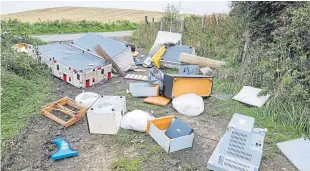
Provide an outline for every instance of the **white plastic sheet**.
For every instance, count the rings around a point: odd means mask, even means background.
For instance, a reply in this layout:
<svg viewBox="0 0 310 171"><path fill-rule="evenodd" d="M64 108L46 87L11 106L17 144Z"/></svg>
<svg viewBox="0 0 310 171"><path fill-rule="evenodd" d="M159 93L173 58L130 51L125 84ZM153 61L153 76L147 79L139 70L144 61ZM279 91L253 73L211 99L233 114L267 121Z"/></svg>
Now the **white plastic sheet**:
<svg viewBox="0 0 310 171"><path fill-rule="evenodd" d="M191 94L185 94L177 97L172 100L172 104L174 109L179 113L188 116L197 116L201 114L204 110L204 103L202 97L199 96L194 93L189 93Z"/></svg>
<svg viewBox="0 0 310 171"><path fill-rule="evenodd" d="M75 101L80 103L84 105L88 108L91 107L92 104L98 99L99 95L95 93L91 92L84 92L76 96Z"/></svg>
<svg viewBox="0 0 310 171"><path fill-rule="evenodd" d="M238 94L233 97L233 99L241 102L247 104L258 107L262 107L268 100L270 98L270 94L268 94L264 96L259 96L259 93L263 90L261 89L248 86L244 86Z"/></svg>
<svg viewBox="0 0 310 171"><path fill-rule="evenodd" d="M148 113L144 111L140 110L134 110L128 113L124 116L123 117L121 123L121 128L126 129L130 129L142 132L145 132L147 127L147 121L150 120L154 119L155 118Z"/></svg>

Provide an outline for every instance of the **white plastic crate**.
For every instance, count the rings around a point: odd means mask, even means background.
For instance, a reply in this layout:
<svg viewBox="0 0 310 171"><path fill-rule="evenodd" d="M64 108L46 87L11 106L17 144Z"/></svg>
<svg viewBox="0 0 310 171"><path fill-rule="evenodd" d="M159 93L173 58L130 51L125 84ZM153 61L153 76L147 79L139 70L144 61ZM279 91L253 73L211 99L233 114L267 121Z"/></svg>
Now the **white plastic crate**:
<svg viewBox="0 0 310 171"><path fill-rule="evenodd" d="M92 106L88 111L87 114L87 119L89 130L90 133L97 134L117 134L118 131L120 126L121 120L123 116L127 111L126 106L126 101L125 96L101 96Z"/></svg>

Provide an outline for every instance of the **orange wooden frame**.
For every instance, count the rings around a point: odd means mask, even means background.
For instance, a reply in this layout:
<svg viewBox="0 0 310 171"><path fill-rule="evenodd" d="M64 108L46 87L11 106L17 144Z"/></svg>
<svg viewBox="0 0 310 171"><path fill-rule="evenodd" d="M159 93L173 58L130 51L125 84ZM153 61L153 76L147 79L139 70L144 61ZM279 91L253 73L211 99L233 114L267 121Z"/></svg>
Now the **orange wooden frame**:
<svg viewBox="0 0 310 171"><path fill-rule="evenodd" d="M68 127L72 125L83 118L85 115L87 111L87 107L79 103L77 103L73 100L67 96L54 102L48 104L42 107L41 114L53 120L66 127ZM52 113L52 112L56 110L59 111L65 114L72 116L72 118L67 121L65 121L59 118ZM63 106L66 105L67 105L79 110L78 112L74 112L74 111Z"/></svg>

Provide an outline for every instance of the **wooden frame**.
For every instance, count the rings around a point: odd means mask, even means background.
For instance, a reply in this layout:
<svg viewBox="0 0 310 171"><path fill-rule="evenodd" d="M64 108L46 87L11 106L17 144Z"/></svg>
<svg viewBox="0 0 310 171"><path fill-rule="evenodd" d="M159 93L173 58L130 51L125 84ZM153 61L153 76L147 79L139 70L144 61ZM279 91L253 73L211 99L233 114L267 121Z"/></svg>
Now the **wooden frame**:
<svg viewBox="0 0 310 171"><path fill-rule="evenodd" d="M68 127L72 125L84 117L87 111L87 107L79 103L77 103L73 100L67 96L54 102L48 104L42 107L41 114L53 120L66 127ZM52 112L56 110L59 111L63 113L71 116L72 118L67 121L65 121L59 118L52 113ZM76 109L79 109L78 113L74 111L65 107L64 106L64 105L68 105Z"/></svg>

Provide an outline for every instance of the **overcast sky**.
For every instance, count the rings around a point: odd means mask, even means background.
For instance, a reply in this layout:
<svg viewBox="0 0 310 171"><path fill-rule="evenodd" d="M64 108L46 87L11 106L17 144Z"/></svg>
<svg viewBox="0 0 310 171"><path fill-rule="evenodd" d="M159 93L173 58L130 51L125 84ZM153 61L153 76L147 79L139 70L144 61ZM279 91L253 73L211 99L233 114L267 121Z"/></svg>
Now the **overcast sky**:
<svg viewBox="0 0 310 171"><path fill-rule="evenodd" d="M142 10L157 11L164 11L165 7L169 4L177 5L181 4L181 13L200 14L224 13L228 13L230 9L228 8L229 2L227 1L175 1L171 2L167 1L111 1L100 1L102 2L94 1L35 1L5 1L1 0L1 14L5 14L21 12L30 10L47 8L68 6L83 7L98 7L109 8L132 9Z"/></svg>

